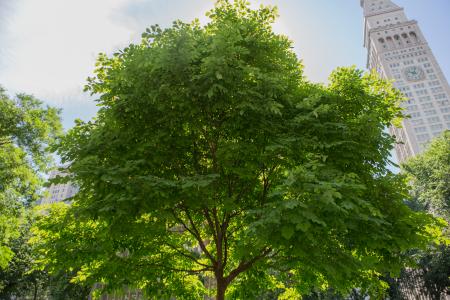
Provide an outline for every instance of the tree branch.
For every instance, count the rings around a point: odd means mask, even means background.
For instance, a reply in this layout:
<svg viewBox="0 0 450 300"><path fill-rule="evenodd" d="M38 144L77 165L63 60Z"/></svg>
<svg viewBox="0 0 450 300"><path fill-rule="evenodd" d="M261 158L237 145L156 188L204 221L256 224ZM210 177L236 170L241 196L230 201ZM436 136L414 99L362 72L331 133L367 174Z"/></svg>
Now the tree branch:
<svg viewBox="0 0 450 300"><path fill-rule="evenodd" d="M200 247L207 257L215 264L215 260L206 248L206 247L203 240L195 226L186 209L184 211L188 217L190 222L193 227L192 229L187 226L180 217L177 216L173 208L171 211L176 221L180 223L199 243Z"/></svg>
<svg viewBox="0 0 450 300"><path fill-rule="evenodd" d="M183 272L191 274L196 274L201 273L207 271L211 271L210 269L206 267L201 269L195 270L181 269L168 267L165 265L150 263L146 263L144 264L140 264L137 266L146 267L150 266L153 267L163 269L171 271L179 272Z"/></svg>
<svg viewBox="0 0 450 300"><path fill-rule="evenodd" d="M211 268L212 271L212 266L210 265L204 264L198 261L198 259L193 256L186 253L174 246L168 243L164 243L164 244L178 253L183 256L187 258L192 260L193 261L197 264L202 266L206 268Z"/></svg>
<svg viewBox="0 0 450 300"><path fill-rule="evenodd" d="M206 246L204 243L204 241L199 232L193 221L192 217L191 217L188 209L185 209L183 210L188 218L190 223L192 227L192 229L195 234L193 234L196 238L199 243L200 247L205 254L211 261L215 266L217 263L217 261L206 248Z"/></svg>
<svg viewBox="0 0 450 300"><path fill-rule="evenodd" d="M249 269L254 263L263 258L267 256L271 251L269 248L265 250L259 255L246 262L242 261L235 269L231 271L229 275L225 277L225 280L227 284L228 284L241 273Z"/></svg>
<svg viewBox="0 0 450 300"><path fill-rule="evenodd" d="M218 244L218 240L216 228L214 225L214 222L213 222L211 217L207 208L205 208L204 210L203 208L203 213L207 221L208 225L209 226L214 239L216 245Z"/></svg>

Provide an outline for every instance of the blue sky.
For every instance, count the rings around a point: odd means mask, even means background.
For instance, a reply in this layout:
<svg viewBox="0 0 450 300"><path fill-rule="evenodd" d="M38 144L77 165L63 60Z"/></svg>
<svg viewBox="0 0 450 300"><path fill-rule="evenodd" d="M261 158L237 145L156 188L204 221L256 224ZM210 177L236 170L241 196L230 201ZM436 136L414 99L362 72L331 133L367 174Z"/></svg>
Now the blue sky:
<svg viewBox="0 0 450 300"><path fill-rule="evenodd" d="M214 0L23 0L0 0L0 82L10 93L23 92L32 94L49 104L63 109L63 120L65 128L71 128L74 118L89 119L95 114L96 108L94 99L83 93L82 89L86 79L92 73L96 55L100 52L110 53L140 39L140 34L149 26L156 23L167 27L175 19L189 21L198 16L202 22L208 21L204 14L213 4ZM366 52L362 45L362 10L357 0L252 0L253 5L266 4L278 5L280 17L274 27L276 31L288 35L294 42L295 50L304 62L306 75L313 81L326 82L329 73L338 66L356 65L361 68L365 68ZM398 4L404 7L408 16L418 21L441 66L446 77L450 79L450 19L448 15L450 8L450 0L393 0Z"/></svg>

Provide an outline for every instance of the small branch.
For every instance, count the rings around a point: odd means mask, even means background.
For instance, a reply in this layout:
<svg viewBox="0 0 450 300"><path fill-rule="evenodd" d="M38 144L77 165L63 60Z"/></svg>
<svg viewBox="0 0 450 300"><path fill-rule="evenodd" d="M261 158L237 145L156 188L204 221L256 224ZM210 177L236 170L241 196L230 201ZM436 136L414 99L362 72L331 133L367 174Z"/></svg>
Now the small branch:
<svg viewBox="0 0 450 300"><path fill-rule="evenodd" d="M218 239L216 229L213 222L211 217L207 208L206 207L203 211L203 213L207 221L208 225L209 226L214 239L216 246L218 243Z"/></svg>
<svg viewBox="0 0 450 300"><path fill-rule="evenodd" d="M254 263L263 258L267 256L271 251L271 249L265 249L261 254L246 262L242 261L235 269L231 271L229 275L225 277L225 278L227 285L235 278L241 273L249 269Z"/></svg>
<svg viewBox="0 0 450 300"><path fill-rule="evenodd" d="M228 261L228 238L226 230L224 233L223 239L224 237L224 251L223 268L227 267L226 266Z"/></svg>
<svg viewBox="0 0 450 300"><path fill-rule="evenodd" d="M7 145L7 144L11 144L12 142L10 138L11 137L1 137L0 140L0 146Z"/></svg>
<svg viewBox="0 0 450 300"><path fill-rule="evenodd" d="M185 230L186 230L197 239L199 238L194 231L191 230L180 217L178 217L173 209L171 210L173 217L174 215L175 220L182 225Z"/></svg>
<svg viewBox="0 0 450 300"><path fill-rule="evenodd" d="M187 258L192 260L193 261L197 264L202 266L206 268L211 268L212 271L212 266L199 262L197 258L186 253L174 246L167 243L163 243L181 255Z"/></svg>
<svg viewBox="0 0 450 300"><path fill-rule="evenodd" d="M206 248L204 241L201 236L198 230L193 221L192 217L191 217L189 212L188 209L183 210L186 214L192 227L193 232L195 232L195 235L194 235L199 243L200 247L205 254L211 261L215 266L217 264L217 260L215 259L214 258Z"/></svg>
<svg viewBox="0 0 450 300"><path fill-rule="evenodd" d="M207 257L215 264L215 260L211 255L208 250L207 250L203 240L195 226L186 209L185 211L193 228L192 229L187 226L183 220L177 216L174 210L171 210L172 213L176 221L180 223L199 243L200 247Z"/></svg>
<svg viewBox="0 0 450 300"><path fill-rule="evenodd" d="M220 223L219 220L216 207L213 207L213 213L215 229L217 233L218 236L221 235ZM219 237L218 238L219 240Z"/></svg>
<svg viewBox="0 0 450 300"><path fill-rule="evenodd" d="M163 269L171 271L179 272L183 272L191 274L196 274L201 273L206 271L210 271L212 270L208 267L203 268L201 269L195 270L181 269L168 267L165 265L156 264L150 263L146 263L144 264L140 264L137 266L146 267L150 266L153 267Z"/></svg>

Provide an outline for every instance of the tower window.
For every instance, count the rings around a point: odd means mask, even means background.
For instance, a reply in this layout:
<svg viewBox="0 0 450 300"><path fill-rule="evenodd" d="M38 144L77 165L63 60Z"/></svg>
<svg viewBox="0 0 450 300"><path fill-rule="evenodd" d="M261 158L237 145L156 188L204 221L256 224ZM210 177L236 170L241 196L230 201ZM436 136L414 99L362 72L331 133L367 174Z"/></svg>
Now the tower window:
<svg viewBox="0 0 450 300"><path fill-rule="evenodd" d="M413 31L409 33L410 36L414 42L417 42L418 40L418 38L415 32L413 32Z"/></svg>

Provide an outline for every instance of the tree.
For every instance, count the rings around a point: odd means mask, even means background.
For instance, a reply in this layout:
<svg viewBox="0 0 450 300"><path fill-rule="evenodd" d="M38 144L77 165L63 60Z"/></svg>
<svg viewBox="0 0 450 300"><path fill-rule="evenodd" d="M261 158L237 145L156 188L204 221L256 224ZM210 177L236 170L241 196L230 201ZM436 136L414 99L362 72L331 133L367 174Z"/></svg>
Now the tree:
<svg viewBox="0 0 450 300"><path fill-rule="evenodd" d="M429 146L425 152L409 160L402 166L402 170L409 178L412 190L414 201L427 210L437 215L446 218L448 222L450 218L450 131L445 131L442 135L434 140Z"/></svg>
<svg viewBox="0 0 450 300"><path fill-rule="evenodd" d="M402 167L402 172L407 175L412 191L413 199L408 204L415 209L430 212L437 216L444 218L449 222L450 220L450 131L445 131L442 135L432 141L426 150L421 154L408 160ZM424 286L424 292L433 299L440 299L441 295L445 293L450 293L450 248L448 244L442 244L437 247L432 247L426 251L414 253L417 260L417 265L419 270L420 278ZM446 232L447 237L449 233L448 226ZM400 280L408 280L406 276Z"/></svg>
<svg viewBox="0 0 450 300"><path fill-rule="evenodd" d="M47 276L45 272L38 270L32 270L34 259L31 247L27 242L30 235L31 219L29 213L25 217L19 229L19 236L11 241L9 245L14 255L8 266L0 271L0 299L14 299L14 297L24 297L28 296L32 299L35 299L47 283Z"/></svg>
<svg viewBox="0 0 450 300"><path fill-rule="evenodd" d="M424 213L415 213L402 203L409 194L403 178L387 170L393 139L382 130L401 115L399 92L373 74L366 74L353 68L341 68L332 73L328 87L308 83L302 73L302 67L287 38L271 31L277 10L268 6L253 10L243 1L219 1L209 15L211 22L203 27L197 22L186 24L178 21L170 28L164 29L154 26L143 34L142 44L130 46L110 57L99 55L95 78L89 78L87 90L100 95L98 116L90 122L79 122L62 140L57 152L64 162L70 162L68 180L76 182L80 189L71 207L60 205L41 219L35 229L35 244L42 252L42 263L52 270L71 269L80 270L74 279L89 285L99 282L108 290L120 289L124 286L142 288L148 295L160 298L200 299L210 289L215 291L217 299L224 299L226 294L233 298L252 299L266 289L282 289L281 299L292 299L316 286L345 291L356 285L374 294L383 286L378 279L382 272L399 270L405 263L402 253L411 248L424 247L437 233L440 223Z"/></svg>
<svg viewBox="0 0 450 300"><path fill-rule="evenodd" d="M23 220L19 228L19 236L11 240L9 244L10 248L14 255L6 268L0 270L0 299L41 299L64 300L72 299L76 300L81 299L87 299L91 289L89 288L74 284L69 281L73 274L66 274L61 272L50 276L47 271L35 267L36 261L36 253L29 241L31 233L30 229L34 221L33 211L29 209L24 212Z"/></svg>
<svg viewBox="0 0 450 300"><path fill-rule="evenodd" d="M0 268L5 267L14 254L8 246L10 240L18 237L21 217L24 206L39 198L39 194L42 181L39 173L46 171L52 159L47 149L49 144L53 142L61 132L61 127L58 110L50 107L43 107L42 102L29 95L20 94L14 99L10 99L6 94L4 89L0 87Z"/></svg>

